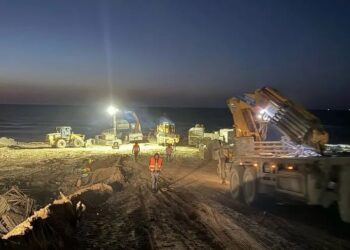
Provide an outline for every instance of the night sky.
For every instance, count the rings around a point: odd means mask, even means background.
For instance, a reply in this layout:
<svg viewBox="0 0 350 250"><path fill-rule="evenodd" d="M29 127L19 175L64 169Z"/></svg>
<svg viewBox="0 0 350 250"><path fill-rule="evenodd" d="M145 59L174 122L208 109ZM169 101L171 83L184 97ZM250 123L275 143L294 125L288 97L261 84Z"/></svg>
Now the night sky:
<svg viewBox="0 0 350 250"><path fill-rule="evenodd" d="M119 104L163 106L224 107L227 98L266 85L272 86L309 108L350 108L350 1L266 0L245 1L165 0L154 1L114 0L107 1L89 0L49 0L35 1L0 0L0 103L67 104L97 104L114 102Z"/></svg>

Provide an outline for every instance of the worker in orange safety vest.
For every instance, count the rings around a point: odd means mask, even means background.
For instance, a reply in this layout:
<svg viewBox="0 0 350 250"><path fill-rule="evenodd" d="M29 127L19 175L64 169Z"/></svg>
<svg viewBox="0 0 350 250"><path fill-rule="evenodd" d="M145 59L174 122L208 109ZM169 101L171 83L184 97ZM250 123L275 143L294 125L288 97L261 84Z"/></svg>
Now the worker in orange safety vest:
<svg viewBox="0 0 350 250"><path fill-rule="evenodd" d="M133 153L135 162L137 162L139 151L140 153L140 147L138 143L136 141L134 145L133 144L132 153Z"/></svg>
<svg viewBox="0 0 350 250"><path fill-rule="evenodd" d="M160 157L159 153L156 153L155 155L150 158L149 165L149 169L151 173L151 184L152 192L157 192L158 188L158 181L160 172L162 168L163 159Z"/></svg>

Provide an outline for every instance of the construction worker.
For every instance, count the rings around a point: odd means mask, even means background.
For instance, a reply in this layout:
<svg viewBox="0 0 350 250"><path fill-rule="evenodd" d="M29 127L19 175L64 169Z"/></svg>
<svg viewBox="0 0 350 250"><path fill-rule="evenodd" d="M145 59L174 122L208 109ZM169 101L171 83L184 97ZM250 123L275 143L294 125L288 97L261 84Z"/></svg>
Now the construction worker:
<svg viewBox="0 0 350 250"><path fill-rule="evenodd" d="M171 144L168 144L165 151L167 152L165 152L166 154L166 161L169 162L171 161L172 151L173 153L173 148Z"/></svg>
<svg viewBox="0 0 350 250"><path fill-rule="evenodd" d="M136 163L137 162L139 151L140 153L140 147L138 143L136 141L135 144L134 143L132 150L132 154L134 155L134 159Z"/></svg>
<svg viewBox="0 0 350 250"><path fill-rule="evenodd" d="M150 158L149 165L149 169L151 173L151 184L152 192L157 192L158 186L158 180L159 176L162 166L163 159L160 157L159 153L156 153L155 155Z"/></svg>

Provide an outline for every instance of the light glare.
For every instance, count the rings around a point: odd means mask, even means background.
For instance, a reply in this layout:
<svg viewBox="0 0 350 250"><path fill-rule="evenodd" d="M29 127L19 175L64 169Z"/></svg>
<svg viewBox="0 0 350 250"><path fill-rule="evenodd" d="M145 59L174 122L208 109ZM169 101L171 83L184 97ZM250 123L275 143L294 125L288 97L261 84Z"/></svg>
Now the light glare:
<svg viewBox="0 0 350 250"><path fill-rule="evenodd" d="M119 110L119 109L115 107L112 105L107 108L107 113L110 115L115 115Z"/></svg>

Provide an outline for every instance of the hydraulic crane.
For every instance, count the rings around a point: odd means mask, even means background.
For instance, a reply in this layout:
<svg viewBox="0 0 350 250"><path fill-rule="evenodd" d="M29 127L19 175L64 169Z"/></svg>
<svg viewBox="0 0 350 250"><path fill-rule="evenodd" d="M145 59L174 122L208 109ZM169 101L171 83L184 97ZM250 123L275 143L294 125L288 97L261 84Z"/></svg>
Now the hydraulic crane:
<svg viewBox="0 0 350 250"><path fill-rule="evenodd" d="M273 124L282 134L286 136L292 141L298 144L304 144L313 147L316 151L321 152L324 146L328 141L328 134L323 128L319 119L300 105L296 104L281 94L275 89L269 87L265 87L255 91L254 93L248 94L240 98L232 97L227 102L233 116L235 132L236 137L252 136L255 141L264 141L266 138L268 123Z"/></svg>
<svg viewBox="0 0 350 250"><path fill-rule="evenodd" d="M242 97L233 97L226 101L233 117L234 137L234 147L223 148L227 158L224 167L225 171L229 176L230 184L229 188L231 195L234 199L240 199L248 204L254 203L262 194L274 196L281 195L302 201L310 205L320 205L328 207L335 203L338 205L339 213L343 221L350 223L350 157L327 157L321 154L328 141L328 134L323 128L319 119L300 105L296 104L272 88L264 87ZM267 141L267 128L269 123L275 126L283 135L279 141Z"/></svg>

